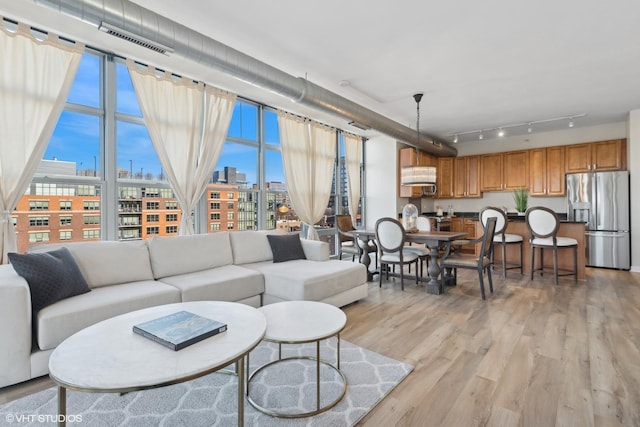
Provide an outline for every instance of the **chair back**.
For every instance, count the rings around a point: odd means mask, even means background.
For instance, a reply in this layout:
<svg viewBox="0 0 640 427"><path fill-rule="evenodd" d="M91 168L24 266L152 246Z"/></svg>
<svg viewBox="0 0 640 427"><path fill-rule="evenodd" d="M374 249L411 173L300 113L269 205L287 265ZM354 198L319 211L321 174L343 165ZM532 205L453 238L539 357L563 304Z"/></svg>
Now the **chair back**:
<svg viewBox="0 0 640 427"><path fill-rule="evenodd" d="M486 227L487 222L488 218L493 217L497 218L495 231L495 235L501 234L505 231L507 224L507 217L503 210L499 208L495 207L488 206L481 209L479 213L479 218L483 226Z"/></svg>
<svg viewBox="0 0 640 427"><path fill-rule="evenodd" d="M404 247L406 236L406 231L399 221L390 217L385 217L377 220L375 227L376 240L382 253L393 253L398 252L402 253L402 248Z"/></svg>
<svg viewBox="0 0 640 427"><path fill-rule="evenodd" d="M353 225L351 215L336 215L336 225L338 230L339 236L339 241L342 242L354 241L353 236L348 235L344 233L351 231L356 229Z"/></svg>
<svg viewBox="0 0 640 427"><path fill-rule="evenodd" d="M430 232L431 230L431 224L430 220L426 217L422 216L418 216L416 220L416 227L418 231L425 232Z"/></svg>
<svg viewBox="0 0 640 427"><path fill-rule="evenodd" d="M533 238L545 238L555 236L559 228L559 219L556 213L548 208L539 206L537 207L532 207L527 210L525 214L525 220L528 228Z"/></svg>
<svg viewBox="0 0 640 427"><path fill-rule="evenodd" d="M495 233L497 221L497 217L488 217L486 221L486 225L484 227L484 233L481 248L481 256L479 257L480 261L485 257L491 259L493 248L493 240Z"/></svg>

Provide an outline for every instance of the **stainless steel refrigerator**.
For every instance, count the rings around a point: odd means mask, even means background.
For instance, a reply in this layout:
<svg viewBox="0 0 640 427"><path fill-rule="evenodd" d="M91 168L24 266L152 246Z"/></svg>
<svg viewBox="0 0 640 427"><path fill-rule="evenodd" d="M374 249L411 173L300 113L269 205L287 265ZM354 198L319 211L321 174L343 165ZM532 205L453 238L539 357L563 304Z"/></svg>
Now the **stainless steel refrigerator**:
<svg viewBox="0 0 640 427"><path fill-rule="evenodd" d="M613 268L630 270L630 211L629 172L624 170L619 172L594 172L570 174L566 175L567 200L568 204L567 213L568 221L584 221L586 225L587 261L588 266Z"/></svg>

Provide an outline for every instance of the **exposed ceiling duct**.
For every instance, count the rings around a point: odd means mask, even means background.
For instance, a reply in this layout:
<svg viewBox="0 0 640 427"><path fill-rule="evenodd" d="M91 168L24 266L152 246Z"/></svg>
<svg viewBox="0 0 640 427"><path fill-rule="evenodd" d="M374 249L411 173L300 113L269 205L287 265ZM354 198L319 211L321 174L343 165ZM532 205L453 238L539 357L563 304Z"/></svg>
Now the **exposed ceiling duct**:
<svg viewBox="0 0 640 427"><path fill-rule="evenodd" d="M295 77L197 32L126 0L34 0L38 4L44 5L93 25L97 28L107 28L127 36L125 39L141 45L160 46L168 52L216 69L256 86L281 95L301 104L340 116L363 127L373 129L436 156L454 156L458 154L456 149L430 135L422 133L418 136L414 130L319 86L303 78ZM131 40L134 36L139 36L140 42Z"/></svg>

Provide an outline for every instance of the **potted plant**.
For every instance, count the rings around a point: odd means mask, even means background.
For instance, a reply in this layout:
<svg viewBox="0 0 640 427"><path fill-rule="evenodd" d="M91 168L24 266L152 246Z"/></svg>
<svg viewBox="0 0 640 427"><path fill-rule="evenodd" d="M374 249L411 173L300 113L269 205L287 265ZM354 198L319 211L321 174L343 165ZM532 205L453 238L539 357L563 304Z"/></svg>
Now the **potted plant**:
<svg viewBox="0 0 640 427"><path fill-rule="evenodd" d="M520 188L513 191L513 198L515 202L516 208L519 214L524 214L527 208L528 200L528 189Z"/></svg>

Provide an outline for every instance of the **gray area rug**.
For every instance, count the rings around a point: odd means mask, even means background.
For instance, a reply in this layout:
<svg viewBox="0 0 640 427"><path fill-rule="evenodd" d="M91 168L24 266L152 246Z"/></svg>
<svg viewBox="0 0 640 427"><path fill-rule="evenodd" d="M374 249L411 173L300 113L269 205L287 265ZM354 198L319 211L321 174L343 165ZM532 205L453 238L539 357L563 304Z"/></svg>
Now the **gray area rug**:
<svg viewBox="0 0 640 427"><path fill-rule="evenodd" d="M215 373L192 381L161 388L125 394L67 392L67 415L73 416L81 415L81 421L67 425L144 427L167 426L237 426L237 376L221 373ZM291 419L275 418L257 411L245 399L245 426L352 426L361 419L413 370L412 366L378 354L341 340L341 368L347 379L348 386L344 398L330 410L312 417ZM258 404L285 412L302 412L316 409L316 361L303 359L278 363L258 372L252 380L250 387L251 396ZM52 420L57 412L57 391L55 387L0 406L0 425L13 417L14 423L23 426L55 425ZM343 389L339 375L325 365L321 365L321 405L335 400ZM270 361L278 359L278 346L264 341L250 354L250 372ZM300 356L315 356L315 344L283 345L283 357ZM336 341L335 338L321 342L321 359L336 364ZM17 419L21 415L29 415L32 422ZM37 419L36 414L50 417Z"/></svg>

